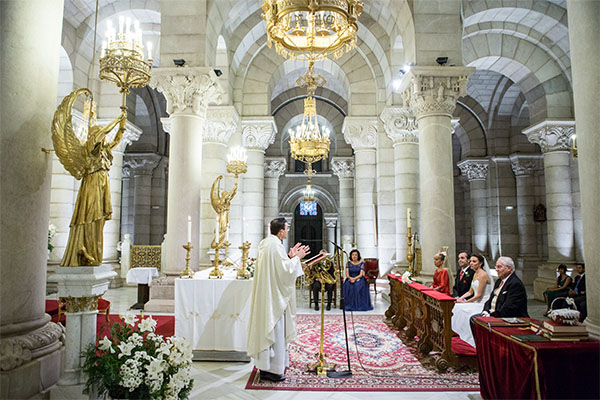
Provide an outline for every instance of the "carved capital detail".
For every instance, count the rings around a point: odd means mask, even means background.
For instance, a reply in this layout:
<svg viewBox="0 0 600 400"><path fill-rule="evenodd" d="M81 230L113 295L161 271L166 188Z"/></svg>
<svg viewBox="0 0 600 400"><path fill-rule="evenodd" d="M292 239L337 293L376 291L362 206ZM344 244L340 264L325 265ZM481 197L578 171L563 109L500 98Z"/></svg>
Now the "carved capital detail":
<svg viewBox="0 0 600 400"><path fill-rule="evenodd" d="M247 148L250 149L266 150L269 146L274 143L275 137L277 130L274 119L274 117L266 117L258 119L242 119L242 145Z"/></svg>
<svg viewBox="0 0 600 400"><path fill-rule="evenodd" d="M89 311L93 311L98 309L98 298L101 296L79 297L73 297L70 296L66 297L62 297L61 299L65 304L66 311L70 313L82 312Z"/></svg>
<svg viewBox="0 0 600 400"><path fill-rule="evenodd" d="M480 180L486 180L487 178L489 162L487 159L467 159L462 161L457 164L462 174L466 176L469 181Z"/></svg>
<svg viewBox="0 0 600 400"><path fill-rule="evenodd" d="M394 144L407 143L418 143L418 126L415 115L409 107L386 107L380 117L383 123L386 134L392 140Z"/></svg>
<svg viewBox="0 0 600 400"><path fill-rule="evenodd" d="M325 224L327 228L336 228L338 218L336 217L325 217Z"/></svg>
<svg viewBox="0 0 600 400"><path fill-rule="evenodd" d="M354 176L355 165L353 157L336 157L331 159L331 167L334 174L340 178L353 178Z"/></svg>
<svg viewBox="0 0 600 400"><path fill-rule="evenodd" d="M469 75L474 72L475 68L467 67L423 67L415 66L406 74L401 85L402 96L405 104L410 106L418 119L425 116L432 115L445 115L451 117L456 106L456 102L458 98L465 95Z"/></svg>
<svg viewBox="0 0 600 400"><path fill-rule="evenodd" d="M509 156L510 161L513 172L515 176L525 176L530 175L536 171L541 170L543 167L541 156L537 155L520 155L514 154Z"/></svg>
<svg viewBox="0 0 600 400"><path fill-rule="evenodd" d="M205 130L203 136L203 143L210 143L227 144L233 133L235 133L240 122L240 117L234 106L209 106L207 114L207 118L205 124Z"/></svg>
<svg viewBox="0 0 600 400"><path fill-rule="evenodd" d="M287 162L285 158L281 157L275 158L269 158L265 159L264 168L265 177L270 178L278 178L284 174L287 166Z"/></svg>
<svg viewBox="0 0 600 400"><path fill-rule="evenodd" d="M571 120L565 121L557 121L545 120L522 131L522 133L526 135L530 143L538 144L541 148L543 153L558 151L570 151L572 143L571 142L572 137L575 133L575 121Z"/></svg>
<svg viewBox="0 0 600 400"><path fill-rule="evenodd" d="M211 68L203 67L192 67L188 68L158 68L153 70L149 86L154 88L165 96L167 100L167 112L171 115L174 113L184 113L195 114L201 116L205 116L206 108L210 102L220 103L225 92L221 87L216 76Z"/></svg>
<svg viewBox="0 0 600 400"><path fill-rule="evenodd" d="M360 150L375 149L377 144L378 122L376 118L368 117L345 117L342 129L346 143L350 144L355 151Z"/></svg>
<svg viewBox="0 0 600 400"><path fill-rule="evenodd" d="M60 346L59 340L63 334L63 328L57 324L50 322L40 328L23 335L4 338L0 340L0 370L5 371L11 370L29 361L47 353L48 347L53 345Z"/></svg>
<svg viewBox="0 0 600 400"><path fill-rule="evenodd" d="M130 169L134 176L143 175L151 175L153 171L159 164L162 158L160 155L153 153L149 153L143 154L137 153L135 154L125 154L123 159L123 163L124 167L128 167Z"/></svg>

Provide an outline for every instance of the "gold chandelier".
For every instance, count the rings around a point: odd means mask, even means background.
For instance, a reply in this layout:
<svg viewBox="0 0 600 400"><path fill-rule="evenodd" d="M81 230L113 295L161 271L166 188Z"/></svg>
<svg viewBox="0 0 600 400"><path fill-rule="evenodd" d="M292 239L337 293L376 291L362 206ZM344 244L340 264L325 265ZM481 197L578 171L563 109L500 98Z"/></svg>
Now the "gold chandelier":
<svg viewBox="0 0 600 400"><path fill-rule="evenodd" d="M267 24L267 44L270 48L275 42L275 49L282 57L294 60L311 61L325 60L331 54L335 60L345 53L356 47L357 22L362 12L363 4L357 0L265 0L262 6L263 12L262 16Z"/></svg>
<svg viewBox="0 0 600 400"><path fill-rule="evenodd" d="M296 81L300 87L306 86L308 94L304 101L304 111L301 125L297 126L295 131L290 128L288 132L290 136L289 143L292 157L307 164L307 169L306 173L310 176L314 173L312 169L311 164L327 157L330 149L330 141L329 137L330 131L326 126L319 127L316 109L316 101L314 97L315 90L319 86L323 86L326 82L323 76L315 77L313 62L309 62L309 67L307 73Z"/></svg>
<svg viewBox="0 0 600 400"><path fill-rule="evenodd" d="M106 40L103 41L102 50L100 61L100 79L116 84L123 96L123 104L121 108L124 109L125 105L125 98L132 87L142 87L147 85L150 79L152 64L152 42L147 43L148 56L146 62L144 59L142 40L142 33L140 27L139 21L134 20L132 29L132 21L130 17L124 18L122 15L119 19L119 29L117 33L109 19L107 26Z"/></svg>

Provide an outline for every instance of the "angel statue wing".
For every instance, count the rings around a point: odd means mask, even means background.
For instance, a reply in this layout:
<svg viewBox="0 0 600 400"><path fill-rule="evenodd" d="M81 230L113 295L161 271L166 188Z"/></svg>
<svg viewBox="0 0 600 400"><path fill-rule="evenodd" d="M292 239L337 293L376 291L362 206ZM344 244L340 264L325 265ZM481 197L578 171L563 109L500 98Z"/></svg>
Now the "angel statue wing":
<svg viewBox="0 0 600 400"><path fill-rule="evenodd" d="M73 175L78 181L85 175L87 160L85 152L85 143L82 143L74 131L72 120L72 107L78 97L82 94L92 97L90 90L86 88L82 88L72 92L62 100L54 115L52 127L52 138L55 151L58 158L67 171Z"/></svg>

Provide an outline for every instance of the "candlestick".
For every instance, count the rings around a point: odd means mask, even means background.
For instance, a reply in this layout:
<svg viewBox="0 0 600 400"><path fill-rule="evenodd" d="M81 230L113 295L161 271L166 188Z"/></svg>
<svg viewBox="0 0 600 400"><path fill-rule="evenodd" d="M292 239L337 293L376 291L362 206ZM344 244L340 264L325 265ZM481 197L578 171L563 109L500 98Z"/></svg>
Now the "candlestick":
<svg viewBox="0 0 600 400"><path fill-rule="evenodd" d="M187 220L187 240L190 244L191 242L191 237L192 227L191 216L188 215Z"/></svg>
<svg viewBox="0 0 600 400"><path fill-rule="evenodd" d="M411 209L409 208L407 208L407 228L411 228Z"/></svg>
<svg viewBox="0 0 600 400"><path fill-rule="evenodd" d="M186 245L183 245L183 247L186 251L186 259L185 257L186 262L186 266L184 270L180 273L180 277L182 277L186 276L190 278L194 278L194 272L189 266L189 262L191 258L190 255L191 250L194 246L193 247L189 241Z"/></svg>

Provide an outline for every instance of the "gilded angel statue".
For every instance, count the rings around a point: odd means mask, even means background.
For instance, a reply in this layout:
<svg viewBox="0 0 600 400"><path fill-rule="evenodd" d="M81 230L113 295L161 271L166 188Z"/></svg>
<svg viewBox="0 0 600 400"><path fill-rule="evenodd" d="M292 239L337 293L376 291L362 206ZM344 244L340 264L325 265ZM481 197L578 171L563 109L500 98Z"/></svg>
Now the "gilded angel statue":
<svg viewBox="0 0 600 400"><path fill-rule="evenodd" d="M95 115L91 111L88 126L87 140L80 140L74 132L72 120L72 107L79 96L84 94L92 99L92 94L88 89L84 88L73 92L64 99L55 113L52 126L52 139L57 156L64 167L69 172L77 179L82 179L70 225L69 237L64 255L60 266L96 266L102 264L103 254L103 230L105 221L112 219L112 208L108 173L113 161L112 149L119 144L125 131L126 115L125 109L114 121L105 126L92 125L95 121ZM119 124L118 130L113 140L109 142L106 136Z"/></svg>
<svg viewBox="0 0 600 400"><path fill-rule="evenodd" d="M223 191L219 195L220 187L220 182L223 177L221 174L213 183L211 190L211 203L213 208L218 215L219 220L219 236L213 243L212 247L214 248L225 241L227 231L229 223L229 211L231 202L237 191L237 179L231 191Z"/></svg>

